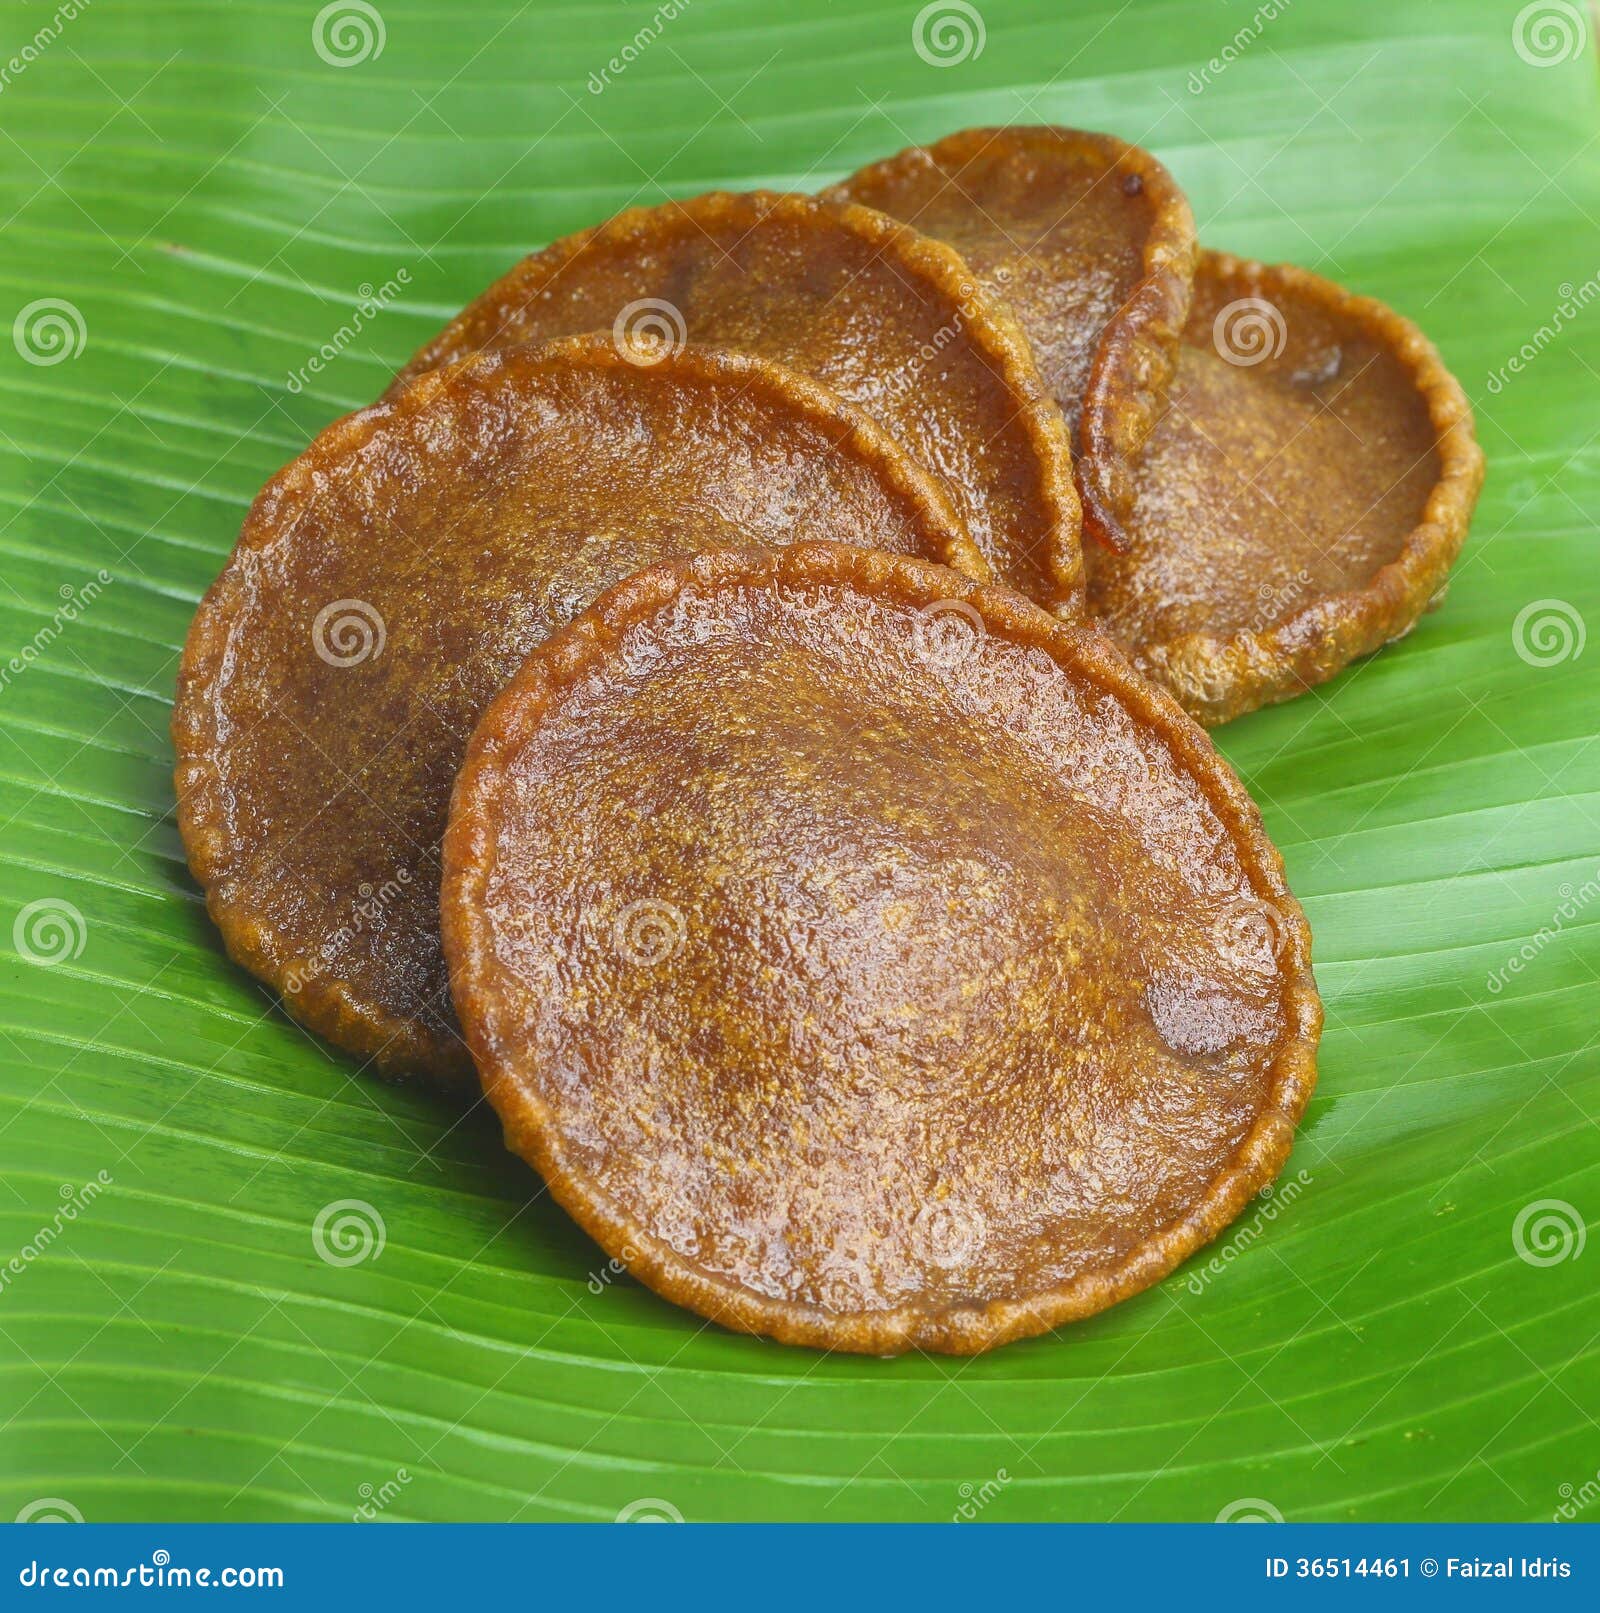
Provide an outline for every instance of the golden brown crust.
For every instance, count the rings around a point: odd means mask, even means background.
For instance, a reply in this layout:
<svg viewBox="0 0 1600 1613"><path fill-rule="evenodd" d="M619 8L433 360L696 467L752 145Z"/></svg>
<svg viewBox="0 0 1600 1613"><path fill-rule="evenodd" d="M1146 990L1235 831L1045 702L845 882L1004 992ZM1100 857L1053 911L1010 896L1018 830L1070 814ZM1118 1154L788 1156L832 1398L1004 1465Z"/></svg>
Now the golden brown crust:
<svg viewBox="0 0 1600 1613"><path fill-rule="evenodd" d="M1053 164L1066 173L1087 168L1097 176L1094 183L1112 185L1142 197L1150 212L1139 277L1123 289L1122 302L1100 328L1082 397L1057 399L1078 418L1078 449L1075 466L1085 529L1101 543L1120 551L1135 490L1130 470L1162 413L1188 313L1198 249L1189 201L1166 168L1147 151L1106 134L1051 126L1005 126L962 130L925 147L913 147L864 168L823 194L836 199L850 198L894 212L893 195L909 174L931 167L955 177L1001 152L1010 160ZM1005 216L990 217L996 203L980 194L971 203L989 225L1006 226Z"/></svg>
<svg viewBox="0 0 1600 1613"><path fill-rule="evenodd" d="M1216 302L1227 296L1260 300L1292 311L1296 305L1313 307L1394 356L1421 399L1434 432L1437 473L1418 520L1401 541L1397 553L1357 587L1304 602L1271 623L1225 634L1196 631L1129 647L1137 666L1169 688L1192 715L1212 726L1325 682L1355 660L1407 632L1440 595L1464 540L1483 477L1485 460L1475 438L1470 402L1432 344L1412 322L1374 298L1359 295L1306 270L1288 265L1272 266L1208 250L1199 272ZM1219 436L1225 437L1227 422L1218 422ZM1209 329L1190 339L1209 340Z"/></svg>
<svg viewBox="0 0 1600 1613"><path fill-rule="evenodd" d="M332 487L384 480L370 458L384 442L399 440L457 393L491 389L501 380L583 370L646 386L647 372L607 336L586 336L471 358L419 375L388 401L337 420L262 489L246 519L232 556L197 608L181 658L172 724L178 823L190 865L231 958L283 995L286 1007L298 1021L393 1078L419 1072L455 1086L473 1079L473 1067L450 1014L442 958L437 967L442 1013L401 1012L330 969L314 935L294 935L262 919L263 893L252 881L251 857L230 820L231 789L220 767L228 683L253 649L238 629L251 600L250 559L289 541ZM816 437L862 466L861 483L881 489L881 503L905 523L901 534L976 577L991 575L942 487L875 423L815 381L749 355L687 346L652 362L685 386L705 388L708 399L733 398L749 413L797 422L796 439ZM450 680L488 679L459 739L500 684L480 663L494 657L479 643ZM382 703L376 712L349 707L306 713L315 741L316 724L384 721ZM376 567L397 531L374 533L368 545ZM508 674L530 645L497 646ZM333 832L348 837L353 832L348 815ZM306 789L314 798L319 784L313 765ZM261 804L246 800L247 818ZM425 902L430 924L437 903Z"/></svg>
<svg viewBox="0 0 1600 1613"><path fill-rule="evenodd" d="M985 293L957 251L871 209L802 195L716 192L659 206L635 208L529 255L479 296L402 368L390 390L444 360L468 352L594 328L596 314L575 292L631 276L631 293L668 299L694 342L743 347L818 378L888 428L917 460L945 476L970 527L1001 573L1027 564L1026 579L1048 593L1047 603L1067 615L1082 614L1081 514L1067 431L1039 375L1029 343L1009 311ZM960 433L981 440L962 448L962 468L940 462L951 447L951 422L943 419L942 382L926 354L912 353L913 383L895 392L872 394L885 369L908 358L898 351L871 365L851 351L862 321L839 322L839 298L846 293L884 298L908 318L926 316L932 352L948 367L952 334L959 333L1008 400L993 420L963 420ZM720 238L743 249L772 224L815 230L822 245L795 270L802 277L795 287L772 284L743 288L748 296L786 300L786 330L747 307L703 306L693 302L704 267L687 259ZM830 238L862 256L843 283L826 288L812 317L798 321ZM1013 457L985 482L967 448L976 446L987 463ZM719 247L710 254L714 270L725 269L732 255ZM991 509L997 530L991 542L981 529ZM867 274L882 269L885 289L876 291Z"/></svg>
<svg viewBox="0 0 1600 1613"><path fill-rule="evenodd" d="M485 713L457 780L445 849L442 914L453 988L488 1096L505 1124L508 1145L536 1166L563 1207L609 1252L657 1292L737 1330L769 1335L783 1342L879 1354L915 1349L972 1354L1086 1316L1151 1285L1223 1229L1280 1169L1315 1081L1315 1051L1323 1015L1311 972L1309 931L1251 798L1199 728L1160 690L1134 674L1102 634L1060 623L1009 590L973 584L949 571L905 557L803 543L783 552L731 551L650 567L619 585L534 655ZM487 895L495 861L498 794L517 755L560 704L606 666L629 628L652 618L689 590L701 596L738 587L839 587L918 609L954 600L977 612L987 632L1045 654L1149 727L1196 784L1230 836L1255 899L1274 908L1281 922L1278 963L1285 1028L1267 1072L1267 1096L1243 1140L1188 1210L1105 1272L1021 1299L957 1305L932 1313L913 1304L853 1315L770 1297L695 1267L596 1188L506 1047L513 1029L497 1022L498 968Z"/></svg>

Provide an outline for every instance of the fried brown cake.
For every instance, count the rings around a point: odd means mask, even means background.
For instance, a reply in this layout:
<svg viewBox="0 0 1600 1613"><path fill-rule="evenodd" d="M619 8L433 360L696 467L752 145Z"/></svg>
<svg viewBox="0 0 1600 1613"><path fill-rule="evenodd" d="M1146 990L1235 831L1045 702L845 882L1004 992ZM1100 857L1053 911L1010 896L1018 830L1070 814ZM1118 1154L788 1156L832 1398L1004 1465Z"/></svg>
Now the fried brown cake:
<svg viewBox="0 0 1600 1613"><path fill-rule="evenodd" d="M1071 615L1080 613L1083 587L1079 511L1066 432L1013 318L988 298L955 252L869 210L795 195L711 193L688 201L632 210L529 256L475 300L401 370L399 382L465 353L585 331L647 330L670 343L686 339L748 351L814 376L877 419L923 464L945 480L970 532L1001 578Z"/></svg>
<svg viewBox="0 0 1600 1613"><path fill-rule="evenodd" d="M261 491L226 567L201 604L186 640L173 723L180 825L193 870L233 957L282 993L297 1019L390 1074L415 1070L470 1082L472 1066L455 1027L438 933L438 853L455 769L482 709L532 649L616 580L668 554L821 535L949 560L983 576L988 570L940 487L874 424L813 381L753 357L640 342L614 345L609 334L483 355L418 376L390 400L334 423Z"/></svg>
<svg viewBox="0 0 1600 1613"><path fill-rule="evenodd" d="M442 914L456 1006L507 1140L607 1252L664 1296L731 1327L796 1343L866 1352L977 1351L1093 1313L1150 1285L1225 1226L1282 1165L1312 1086L1320 1017L1305 922L1249 796L1197 726L1091 628L1061 623L1016 594L907 557L809 543L782 552L728 551L651 567L628 579L535 653L483 717L458 778L446 843Z"/></svg>
<svg viewBox="0 0 1600 1613"><path fill-rule="evenodd" d="M1204 255L1169 408L1141 458L1125 554L1091 554L1091 609L1142 670L1166 685L1201 721L1216 723L1322 683L1356 658L1405 633L1441 594L1467 528L1484 471L1467 399L1421 331L1392 310L1296 267L1270 267L1211 252Z"/></svg>
<svg viewBox="0 0 1600 1613"><path fill-rule="evenodd" d="M1032 345L1042 374L1076 436L1076 467L1086 529L1113 548L1122 546L1122 526L1133 498L1132 469L1161 412L1187 314L1197 247L1190 205L1168 171L1150 153L1108 135L1055 127L1020 126L966 130L865 167L825 195L878 209L956 247L986 284L1010 303Z"/></svg>

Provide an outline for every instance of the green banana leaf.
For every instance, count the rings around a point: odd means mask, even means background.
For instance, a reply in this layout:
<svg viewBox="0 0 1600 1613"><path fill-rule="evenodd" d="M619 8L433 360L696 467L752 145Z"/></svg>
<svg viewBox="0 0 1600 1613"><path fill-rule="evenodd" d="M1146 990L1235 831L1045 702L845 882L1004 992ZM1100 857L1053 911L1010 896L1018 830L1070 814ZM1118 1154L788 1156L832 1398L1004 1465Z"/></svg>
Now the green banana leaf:
<svg viewBox="0 0 1600 1613"><path fill-rule="evenodd" d="M1513 0L1148 0L875 0L762 7L729 0L375 0L41 4L0 10L0 589L0 1515L182 1519L952 1519L1590 1519L1600 1450L1600 1249L1582 1249L1600 1205L1600 765L1595 520L1600 511L1600 127L1592 19L1581 5ZM174 823L167 725L179 644L260 483L334 416L370 401L415 345L526 249L631 204L723 186L817 187L869 158L968 124L1012 120L1105 128L1155 149L1187 188L1208 244L1303 264L1391 302L1425 326L1473 396L1491 474L1447 602L1409 637L1315 693L1222 730L1217 740L1259 800L1311 920L1328 1016L1318 1092L1279 1188L1165 1284L1087 1323L974 1360L831 1358L720 1332L619 1276L505 1152L487 1115L359 1079L224 958L185 868Z"/></svg>

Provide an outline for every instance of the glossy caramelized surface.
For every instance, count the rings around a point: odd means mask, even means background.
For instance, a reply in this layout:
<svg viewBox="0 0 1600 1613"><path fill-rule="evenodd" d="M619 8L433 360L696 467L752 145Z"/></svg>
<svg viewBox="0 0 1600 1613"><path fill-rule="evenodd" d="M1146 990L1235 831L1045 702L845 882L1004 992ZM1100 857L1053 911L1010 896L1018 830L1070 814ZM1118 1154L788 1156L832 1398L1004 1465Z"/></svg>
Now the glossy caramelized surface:
<svg viewBox="0 0 1600 1613"><path fill-rule="evenodd" d="M714 194L629 212L531 255L474 301L401 372L401 380L463 353L585 331L639 329L752 352L814 376L884 424L912 455L944 479L975 540L1004 580L1071 612L1081 606L1080 520L1067 435L1012 316L991 304L964 263L949 249L867 210L772 193Z"/></svg>
<svg viewBox="0 0 1600 1613"><path fill-rule="evenodd" d="M1304 922L1246 793L1198 728L1127 668L1092 630L1062 626L1009 591L978 588L946 569L884 555L807 544L783 553L729 552L641 572L536 654L485 716L461 771L447 844L443 913L457 1006L506 1136L606 1249L665 1295L732 1326L857 1351L978 1350L1098 1309L1147 1285L1220 1228L1280 1166L1311 1085L1319 1017Z"/></svg>
<svg viewBox="0 0 1600 1613"><path fill-rule="evenodd" d="M940 489L877 428L812 382L755 359L700 350L616 349L608 336L496 353L430 373L384 404L334 424L261 492L226 568L200 607L186 645L174 718L180 821L192 864L233 955L282 991L296 1017L384 1069L473 1078L452 1014L438 932L438 856L450 787L481 710L533 648L610 584L666 554L819 534L953 560L981 572L984 565Z"/></svg>
<svg viewBox="0 0 1600 1613"><path fill-rule="evenodd" d="M1148 153L1110 136L1063 128L1018 126L967 130L867 166L827 194L878 209L954 246L1015 312L1035 352L1040 370L1074 432L1086 519L1101 521L1114 540L1131 495L1131 465L1159 415L1188 308L1196 246L1190 206L1167 170Z"/></svg>
<svg viewBox="0 0 1600 1613"><path fill-rule="evenodd" d="M1196 714L1214 721L1323 680L1354 657L1405 631L1441 589L1464 533L1482 471L1466 400L1419 331L1390 310L1300 270L1267 268L1207 252L1167 412L1144 451L1125 553L1091 555L1091 610L1143 669L1166 682Z"/></svg>

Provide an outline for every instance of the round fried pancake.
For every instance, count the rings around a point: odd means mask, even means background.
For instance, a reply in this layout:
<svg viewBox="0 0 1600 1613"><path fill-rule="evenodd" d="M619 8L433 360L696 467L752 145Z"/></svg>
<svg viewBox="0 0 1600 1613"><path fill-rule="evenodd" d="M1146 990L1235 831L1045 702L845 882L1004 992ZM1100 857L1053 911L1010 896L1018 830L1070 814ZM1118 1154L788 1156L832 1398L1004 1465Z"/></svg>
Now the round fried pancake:
<svg viewBox="0 0 1600 1613"><path fill-rule="evenodd" d="M1217 723L1326 680L1357 657L1406 632L1442 591L1465 534L1484 470L1467 399L1417 327L1388 308L1296 267L1268 267L1208 251L1203 260L1169 408L1143 454L1126 553L1091 556L1091 607L1140 668L1163 683L1202 721Z"/></svg>
<svg viewBox="0 0 1600 1613"><path fill-rule="evenodd" d="M1083 585L1079 511L1067 435L1013 318L985 296L955 252L871 211L796 195L715 193L628 212L529 256L473 302L401 371L402 379L466 352L585 331L648 331L670 343L686 339L753 352L814 376L881 422L918 460L944 478L974 538L1003 579L1069 613L1080 614Z"/></svg>
<svg viewBox="0 0 1600 1613"><path fill-rule="evenodd" d="M1085 527L1106 544L1117 548L1132 496L1131 468L1160 415L1188 310L1197 247L1189 203L1169 172L1148 152L1107 135L1053 126L969 129L867 166L826 194L876 208L956 247L990 288L999 292L1014 310L1033 347L1041 373L1076 434L1076 467Z"/></svg>
<svg viewBox="0 0 1600 1613"><path fill-rule="evenodd" d="M507 1139L602 1246L661 1294L735 1328L843 1350L974 1352L1096 1311L1149 1285L1219 1231L1281 1166L1312 1085L1320 1020L1305 923L1247 793L1199 729L1091 628L1060 623L1019 596L907 558L806 543L784 552L729 551L651 568L628 580L536 653L484 716L458 778L447 837L441 913L457 1008Z"/></svg>
<svg viewBox="0 0 1600 1613"><path fill-rule="evenodd" d="M233 957L284 993L296 1018L383 1069L471 1079L471 1063L456 1031L438 935L438 853L455 769L482 709L533 648L613 582L667 554L817 534L947 558L982 575L987 570L940 488L873 423L812 381L751 357L689 347L641 365L602 335L485 355L421 376L389 401L334 423L265 487L252 508L232 558L200 606L185 646L174 718L179 819L192 867Z"/></svg>

